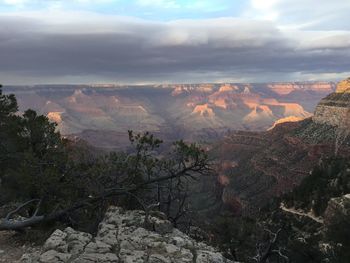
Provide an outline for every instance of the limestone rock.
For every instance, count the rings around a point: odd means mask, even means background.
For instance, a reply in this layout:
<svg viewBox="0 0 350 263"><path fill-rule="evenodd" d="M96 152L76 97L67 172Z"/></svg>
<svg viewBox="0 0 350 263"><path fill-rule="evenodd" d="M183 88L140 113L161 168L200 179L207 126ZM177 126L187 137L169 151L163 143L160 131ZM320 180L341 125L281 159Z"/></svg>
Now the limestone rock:
<svg viewBox="0 0 350 263"><path fill-rule="evenodd" d="M58 252L54 250L49 250L41 255L39 261L39 262L44 263L63 263L68 262L72 255L71 254L63 253Z"/></svg>
<svg viewBox="0 0 350 263"><path fill-rule="evenodd" d="M199 251L197 255L196 263L209 263L213 262L217 263L221 263L232 262L230 261L229 261L222 256L222 254L213 252L205 251Z"/></svg>
<svg viewBox="0 0 350 263"><path fill-rule="evenodd" d="M75 254L83 252L87 244L91 242L92 237L90 234L76 231L71 228L67 228L65 231L68 235L67 234L68 251L73 254Z"/></svg>
<svg viewBox="0 0 350 263"><path fill-rule="evenodd" d="M64 232L58 229L57 229L44 244L44 250L46 251L51 250L55 250L61 252L67 252L68 248L67 244L65 241L66 236L67 238L67 233Z"/></svg>
<svg viewBox="0 0 350 263"><path fill-rule="evenodd" d="M121 249L119 255L121 262L126 263L142 263L146 262L147 257L147 253L145 251L137 250L133 250Z"/></svg>
<svg viewBox="0 0 350 263"><path fill-rule="evenodd" d="M173 227L170 221L166 220L163 220L155 217L151 217L150 220L150 221L153 225L156 232L160 234L172 233Z"/></svg>
<svg viewBox="0 0 350 263"><path fill-rule="evenodd" d="M115 254L111 253L100 254L98 253L85 253L81 255L78 258L71 262L76 263L118 263L119 261L119 259Z"/></svg>
<svg viewBox="0 0 350 263"><path fill-rule="evenodd" d="M336 91L336 93L350 93L350 78L347 79L342 81L338 83Z"/></svg>
<svg viewBox="0 0 350 263"><path fill-rule="evenodd" d="M159 254L153 254L155 255L150 255L149 259L148 260L149 263L171 263L170 259L169 258Z"/></svg>
<svg viewBox="0 0 350 263"><path fill-rule="evenodd" d="M90 242L85 248L85 252L88 253L99 253L101 254L110 252L112 248L111 246L102 242L97 240L96 242Z"/></svg>
<svg viewBox="0 0 350 263"><path fill-rule="evenodd" d="M34 263L39 262L40 256L40 252L38 251L34 251L36 252L27 253L23 254L20 260L21 263Z"/></svg>
<svg viewBox="0 0 350 263"><path fill-rule="evenodd" d="M68 262L79 263L177 263L181 263L232 262L222 257L224 256L215 249L202 242L197 242L193 239L172 226L170 222L164 218L164 214L158 217L154 213L149 217L149 221L151 228L145 228L145 213L142 211L125 211L121 208L117 207L111 207L106 213L104 220L100 224L96 236L92 238L91 234L76 231L70 227L63 230L56 230L46 242L42 249L39 253L31 255L24 255L21 262L32 263L64 263Z"/></svg>
<svg viewBox="0 0 350 263"><path fill-rule="evenodd" d="M118 230L115 225L103 223L102 222L99 226L99 230L96 239L109 245L114 246L118 244L117 236Z"/></svg>

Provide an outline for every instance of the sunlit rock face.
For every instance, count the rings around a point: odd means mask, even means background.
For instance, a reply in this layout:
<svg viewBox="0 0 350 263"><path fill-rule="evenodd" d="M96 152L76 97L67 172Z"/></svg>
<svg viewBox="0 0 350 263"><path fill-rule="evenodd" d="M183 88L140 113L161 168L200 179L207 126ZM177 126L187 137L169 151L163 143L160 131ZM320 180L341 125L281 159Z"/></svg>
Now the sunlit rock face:
<svg viewBox="0 0 350 263"><path fill-rule="evenodd" d="M321 124L326 124L340 128L345 129L350 129L350 79L342 80L337 86L336 92L333 93L321 100L321 101L316 108L315 113L313 118L314 122Z"/></svg>
<svg viewBox="0 0 350 263"><path fill-rule="evenodd" d="M292 93L298 91L305 89L306 87L310 90L315 91L322 91L330 93L333 92L332 87L326 82L320 82L311 84L309 84L287 83L278 83L270 84L268 85L271 90L280 95L287 95Z"/></svg>
<svg viewBox="0 0 350 263"><path fill-rule="evenodd" d="M201 105L197 105L194 109L192 113L193 114L199 114L201 116L208 117L212 117L214 116L214 112L213 111L209 106L208 104L205 104Z"/></svg>
<svg viewBox="0 0 350 263"><path fill-rule="evenodd" d="M336 93L350 93L350 78L347 79L342 81L337 85Z"/></svg>
<svg viewBox="0 0 350 263"><path fill-rule="evenodd" d="M47 114L47 118L48 117L50 121L55 122L58 124L60 124L62 122L62 118L61 114L63 113L60 112L50 112Z"/></svg>
<svg viewBox="0 0 350 263"><path fill-rule="evenodd" d="M128 145L127 129L137 132L148 131L165 140L213 141L221 137L229 130L248 130L261 131L270 128L277 120L292 116L304 118L310 116L319 101L330 93L335 91L335 84L331 82L327 83L321 82L274 83L242 84L237 83L215 84L181 84L133 86L93 85L47 85L28 87L4 87L5 93L14 93L18 99L20 111L30 108L49 117L51 121L57 122L59 131L66 136L77 136L87 141L97 147L107 146L113 150Z"/></svg>
<svg viewBox="0 0 350 263"><path fill-rule="evenodd" d="M286 117L278 120L274 123L272 127L267 130L272 130L274 128L278 125L283 123L294 122L298 122L303 120L306 118L302 117L291 116L287 117Z"/></svg>
<svg viewBox="0 0 350 263"><path fill-rule="evenodd" d="M234 263L227 259L216 249L201 242L198 242L172 226L170 222L164 218L165 215L159 212L151 214L145 224L145 211L126 211L118 207L111 207L107 212L104 219L100 224L96 236L87 233L75 231L71 227L64 230L56 230L45 243L43 247L35 253L23 255L21 263L48 263L57 262L64 263L68 262L79 263L97 262L102 263L130 263L134 262L143 263L207 263L211 262L220 263Z"/></svg>

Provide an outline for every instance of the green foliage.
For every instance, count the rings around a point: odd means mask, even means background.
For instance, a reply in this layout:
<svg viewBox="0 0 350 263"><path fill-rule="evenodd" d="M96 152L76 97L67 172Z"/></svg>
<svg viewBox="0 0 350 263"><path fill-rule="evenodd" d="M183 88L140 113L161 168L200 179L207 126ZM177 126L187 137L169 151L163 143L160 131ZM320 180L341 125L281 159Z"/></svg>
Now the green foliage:
<svg viewBox="0 0 350 263"><path fill-rule="evenodd" d="M2 92L2 87L0 84L0 123L1 125L7 122L5 120L12 116L17 112L18 108L17 101L14 95L12 94L8 95L4 95Z"/></svg>
<svg viewBox="0 0 350 263"><path fill-rule="evenodd" d="M141 183L145 179L145 175L148 179L153 176L157 169L158 160L155 155L158 154L154 151L159 148L163 141L158 139L148 132L146 132L143 134L138 134L134 135L133 131L128 131L130 143L134 146L134 154L129 155L126 163L128 164L128 170L125 172L130 180L130 183Z"/></svg>
<svg viewBox="0 0 350 263"><path fill-rule="evenodd" d="M322 161L319 166L315 167L311 174L302 181L301 185L296 188L286 199L289 200L289 205L307 210L312 209L317 216L322 215L327 207L328 201L332 198L341 196L350 192L350 170L349 172L350 165L347 160L339 158L334 158L332 159Z"/></svg>
<svg viewBox="0 0 350 263"><path fill-rule="evenodd" d="M213 233L213 238L212 243L215 245L220 247L222 251L227 252L227 256L233 258L231 259L238 260L248 262L249 258L255 253L255 245L258 239L259 231L256 220L252 218L242 217L235 217L230 214L224 214L219 215L215 216L212 221L208 230Z"/></svg>
<svg viewBox="0 0 350 263"><path fill-rule="evenodd" d="M214 234L213 243L225 251L229 251L231 256L237 260L245 262L256 262L252 258L257 252L256 245L267 245L269 238L266 234L266 228L276 233L276 229L282 228L279 238L274 247L279 250L293 262L304 263L334 262L341 263L349 262L350 254L350 245L349 240L350 232L350 204L343 202L344 209L336 209L331 216L327 209L330 199L339 198L350 193L350 164L349 160L336 157L322 160L304 180L290 193L273 200L253 218L236 218L229 214L220 214L213 218L208 229ZM322 217L327 222L323 225L307 217L285 212L279 208L282 201L287 206L307 213L312 211L318 216ZM272 255L267 262L285 262L280 258Z"/></svg>
<svg viewBox="0 0 350 263"><path fill-rule="evenodd" d="M87 209L69 214L70 222L81 222L83 218L88 220L100 220L99 216L103 213L105 207L112 202L132 208L143 208L149 204L159 203L159 208L166 212L175 224L187 211L187 201L188 179L206 173L209 169L207 156L196 144L187 144L183 141L175 142L167 152L159 153L162 141L147 132L138 134L129 131L129 138L133 151L117 153L113 152L105 155L90 154L90 148L63 139L56 129L56 124L50 122L46 116L39 115L34 111L29 109L20 116L16 99L14 95L3 95L0 88L0 204L15 202L24 202L34 199L41 200L40 213L49 214L57 209L69 207L81 201L87 202L91 198L100 196L112 189L124 189L126 193L130 189L138 189L130 192L124 197L103 199L97 204ZM34 204L26 210L34 210Z"/></svg>
<svg viewBox="0 0 350 263"><path fill-rule="evenodd" d="M328 220L326 232L326 240L332 247L330 255L333 259L333 262L337 262L344 263L349 262L350 256L350 238L349 240L350 234L350 202L348 201L342 200L342 205L343 205L342 209L335 210Z"/></svg>
<svg viewBox="0 0 350 263"><path fill-rule="evenodd" d="M18 108L16 99L14 95L3 95L0 90L0 112L1 116L0 131L1 140L0 159L0 177L1 181L0 190L1 196L0 203L6 203L11 201L19 202L36 198L44 200L43 205L48 207L59 200L63 201L66 197L65 193L66 189L63 185L63 176L66 169L67 161L67 156L65 153L65 143L58 132L56 132L56 124L49 122L47 117L39 115L33 110L28 110L21 116L17 113Z"/></svg>
<svg viewBox="0 0 350 263"><path fill-rule="evenodd" d="M15 115L18 109L17 101L14 95L5 95L2 93L1 84L0 87L0 167L3 172L10 164L14 165L16 162L15 153L17 152L17 148L21 143L17 141L18 137L17 135L20 131L19 122L20 118ZM0 171L0 179L2 175Z"/></svg>
<svg viewBox="0 0 350 263"><path fill-rule="evenodd" d="M320 224L306 217L299 217L291 214L287 214L280 211L271 210L265 217L271 221L271 224L281 224L281 222L289 226L285 228L286 236L281 242L288 248L288 256L295 262L337 262L342 263L349 262L350 255L349 252L350 245L349 240L350 232L350 216L349 218L350 207L344 207L343 211L336 210L334 215L330 215L327 208L331 199L336 198L340 198L350 192L350 163L348 159L334 157L322 160L313 170L310 175L303 180L301 184L290 193L282 197L280 201L293 208L303 210L305 214L311 211L317 216L323 217L325 221L325 225Z"/></svg>

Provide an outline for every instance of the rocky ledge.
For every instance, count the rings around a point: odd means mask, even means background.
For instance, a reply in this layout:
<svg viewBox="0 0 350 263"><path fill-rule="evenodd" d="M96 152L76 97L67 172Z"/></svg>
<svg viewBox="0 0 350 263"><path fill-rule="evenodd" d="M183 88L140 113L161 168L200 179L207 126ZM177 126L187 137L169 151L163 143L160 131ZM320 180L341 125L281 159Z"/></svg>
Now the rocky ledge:
<svg viewBox="0 0 350 263"><path fill-rule="evenodd" d="M171 223L161 215L155 216L149 216L147 227L145 227L145 212L141 211L126 211L118 207L112 207L107 211L104 220L100 223L97 234L94 238L91 234L76 231L71 228L67 228L64 230L56 230L45 243L41 250L35 253L27 254L23 255L21 262L26 263L63 263L67 262L78 263L91 263L95 262L104 263L141 263L145 262L152 263L190 262L199 263L217 263L232 262L226 258L214 248L203 243L197 242L177 229L172 227Z"/></svg>
<svg viewBox="0 0 350 263"><path fill-rule="evenodd" d="M340 128L345 129L349 129L350 125L350 78L342 81L337 85L337 91L329 95L325 98L321 100L321 101L316 108L315 113L313 119L314 122L320 124L326 124Z"/></svg>
<svg viewBox="0 0 350 263"><path fill-rule="evenodd" d="M347 79L342 81L338 83L336 91L336 93L350 93L350 78Z"/></svg>

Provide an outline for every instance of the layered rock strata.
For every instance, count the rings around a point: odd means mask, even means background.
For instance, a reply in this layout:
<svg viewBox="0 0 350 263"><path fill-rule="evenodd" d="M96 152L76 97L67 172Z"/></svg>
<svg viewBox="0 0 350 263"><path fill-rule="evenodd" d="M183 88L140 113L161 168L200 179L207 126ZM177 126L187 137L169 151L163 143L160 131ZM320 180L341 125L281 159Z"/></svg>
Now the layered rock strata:
<svg viewBox="0 0 350 263"><path fill-rule="evenodd" d="M338 155L348 158L350 150L350 78L338 83L336 92L332 93L322 100L318 105L313 118L308 118L304 120L294 122L293 119L286 119L280 123L276 123L273 128L266 132L252 132L242 131L228 133L224 139L212 147L211 154L218 160L226 160L237 164L220 174L221 178L225 175L225 184L221 183L224 189L223 191L222 200L233 212L251 215L257 211L257 207L263 207L268 204L273 197L280 196L294 189L312 170L318 164L320 159Z"/></svg>
<svg viewBox="0 0 350 263"><path fill-rule="evenodd" d="M331 94L325 98L321 100L321 101L316 108L314 116L313 121L319 124L326 124L337 127L343 129L350 129L350 78L340 82L337 86L336 92Z"/></svg>

